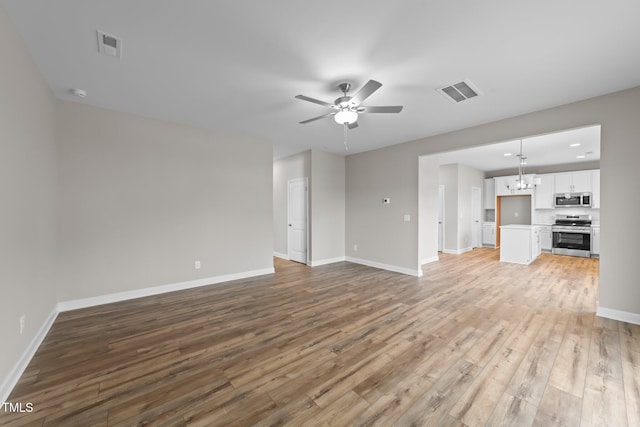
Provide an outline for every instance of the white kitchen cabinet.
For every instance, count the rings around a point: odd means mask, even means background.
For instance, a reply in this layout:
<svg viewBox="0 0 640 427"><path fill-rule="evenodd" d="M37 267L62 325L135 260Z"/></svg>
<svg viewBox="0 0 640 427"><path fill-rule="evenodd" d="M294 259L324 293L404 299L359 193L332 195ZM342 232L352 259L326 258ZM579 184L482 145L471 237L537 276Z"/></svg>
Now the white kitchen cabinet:
<svg viewBox="0 0 640 427"><path fill-rule="evenodd" d="M591 171L592 189L592 208L599 209L600 207L600 169Z"/></svg>
<svg viewBox="0 0 640 427"><path fill-rule="evenodd" d="M551 226L541 226L539 231L540 235L540 241L541 251L551 252L552 248L552 233Z"/></svg>
<svg viewBox="0 0 640 427"><path fill-rule="evenodd" d="M600 226L592 226L591 229L591 255L597 255L599 258L600 252Z"/></svg>
<svg viewBox="0 0 640 427"><path fill-rule="evenodd" d="M493 178L484 180L484 203L485 209L495 209L495 183Z"/></svg>
<svg viewBox="0 0 640 427"><path fill-rule="evenodd" d="M487 222L488 223L483 223L482 236L482 241L483 245L495 246L496 242L496 224Z"/></svg>
<svg viewBox="0 0 640 427"><path fill-rule="evenodd" d="M506 186L510 183L513 182L509 176L505 176L507 177L498 177L494 178L495 186L495 196L511 195L511 190Z"/></svg>
<svg viewBox="0 0 640 427"><path fill-rule="evenodd" d="M540 227L533 225L508 225L500 227L500 261L505 262L528 265L534 261L540 253Z"/></svg>
<svg viewBox="0 0 640 427"><path fill-rule="evenodd" d="M580 171L576 172L571 172L555 174L555 193L592 192L592 171Z"/></svg>
<svg viewBox="0 0 640 427"><path fill-rule="evenodd" d="M540 179L540 184L537 185L535 191L535 209L554 209L554 202L553 198L554 192L555 178L555 174L544 174L542 175L538 175L535 177Z"/></svg>

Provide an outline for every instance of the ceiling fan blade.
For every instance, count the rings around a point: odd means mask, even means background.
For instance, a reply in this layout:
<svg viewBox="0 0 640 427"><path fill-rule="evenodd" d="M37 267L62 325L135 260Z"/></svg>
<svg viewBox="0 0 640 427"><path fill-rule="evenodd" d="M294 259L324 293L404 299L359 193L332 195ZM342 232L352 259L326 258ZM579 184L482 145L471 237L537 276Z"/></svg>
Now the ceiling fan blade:
<svg viewBox="0 0 640 427"><path fill-rule="evenodd" d="M302 121L299 122L299 124L304 124L318 120L324 118L332 116L336 114L335 112L332 112L322 115L309 119Z"/></svg>
<svg viewBox="0 0 640 427"><path fill-rule="evenodd" d="M355 103L355 105L359 105L374 92L380 88L382 84L374 80L370 80L352 97L351 102Z"/></svg>
<svg viewBox="0 0 640 427"><path fill-rule="evenodd" d="M348 129L353 129L358 127L358 123L357 121L347 125L348 127Z"/></svg>
<svg viewBox="0 0 640 427"><path fill-rule="evenodd" d="M295 98L298 99L303 100L314 103L324 106L331 107L333 106L333 104L320 100L302 95L296 95Z"/></svg>
<svg viewBox="0 0 640 427"><path fill-rule="evenodd" d="M358 113L397 113L402 112L403 106L373 106L371 107L362 107L358 108Z"/></svg>

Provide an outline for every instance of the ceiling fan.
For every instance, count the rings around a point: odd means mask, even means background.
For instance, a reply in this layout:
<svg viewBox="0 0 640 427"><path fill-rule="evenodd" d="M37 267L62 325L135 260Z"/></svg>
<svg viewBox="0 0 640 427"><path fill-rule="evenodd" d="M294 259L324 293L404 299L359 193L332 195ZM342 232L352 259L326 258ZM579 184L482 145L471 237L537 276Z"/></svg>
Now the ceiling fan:
<svg viewBox="0 0 640 427"><path fill-rule="evenodd" d="M369 80L359 91L352 96L346 95L351 86L349 83L342 83L338 85L338 89L343 92L343 96L336 98L333 104L303 95L297 95L295 98L314 103L331 108L333 111L298 123L304 124L325 118L333 116L335 121L339 124L344 125L350 129L358 127L357 119L359 114L368 113L398 113L402 110L403 106L375 106L365 107L360 104L383 85L375 80Z"/></svg>

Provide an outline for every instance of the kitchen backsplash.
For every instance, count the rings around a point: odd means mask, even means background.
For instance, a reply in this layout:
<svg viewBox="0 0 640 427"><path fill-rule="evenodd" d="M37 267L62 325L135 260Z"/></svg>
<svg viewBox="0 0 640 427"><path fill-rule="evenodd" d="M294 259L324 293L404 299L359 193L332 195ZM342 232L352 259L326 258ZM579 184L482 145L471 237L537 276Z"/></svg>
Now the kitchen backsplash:
<svg viewBox="0 0 640 427"><path fill-rule="evenodd" d="M600 210L598 209L564 208L566 209L537 209L533 211L532 222L534 224L554 224L556 215L592 215L592 223L595 225L599 225Z"/></svg>

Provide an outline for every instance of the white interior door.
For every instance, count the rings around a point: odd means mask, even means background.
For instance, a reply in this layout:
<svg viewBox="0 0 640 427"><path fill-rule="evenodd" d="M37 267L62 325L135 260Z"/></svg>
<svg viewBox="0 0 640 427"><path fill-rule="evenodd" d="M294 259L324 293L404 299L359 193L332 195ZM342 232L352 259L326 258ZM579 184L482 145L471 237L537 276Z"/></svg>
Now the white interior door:
<svg viewBox="0 0 640 427"><path fill-rule="evenodd" d="M290 260L307 264L307 228L308 192L307 177L288 181L288 256Z"/></svg>
<svg viewBox="0 0 640 427"><path fill-rule="evenodd" d="M481 246L482 238L481 207L481 189L478 187L472 187L471 215L472 221L472 246L473 248Z"/></svg>
<svg viewBox="0 0 640 427"><path fill-rule="evenodd" d="M439 185L439 195L438 218L438 251L441 252L443 251L444 237L444 215L445 193L445 185Z"/></svg>

